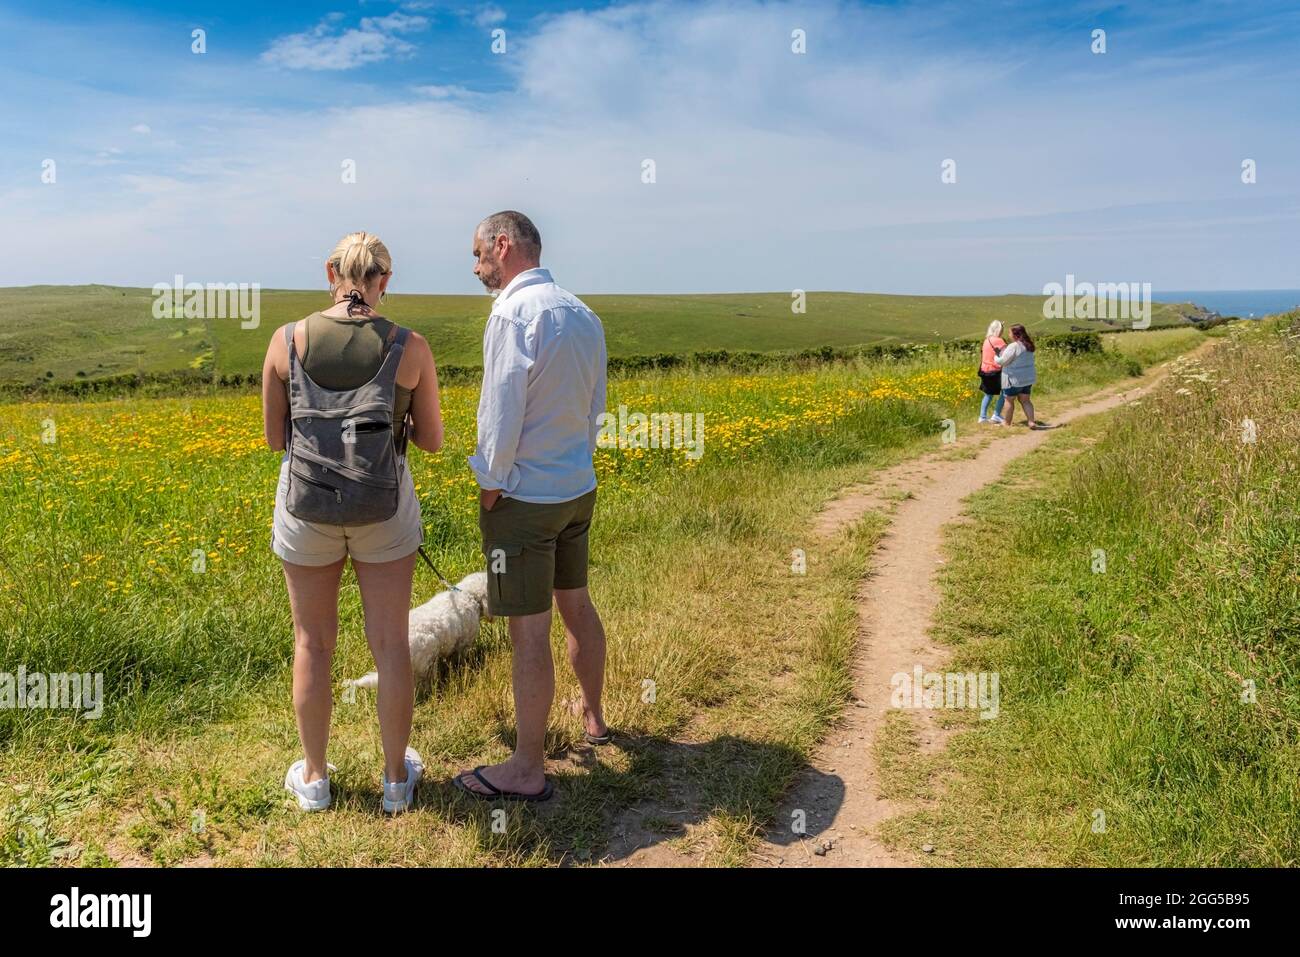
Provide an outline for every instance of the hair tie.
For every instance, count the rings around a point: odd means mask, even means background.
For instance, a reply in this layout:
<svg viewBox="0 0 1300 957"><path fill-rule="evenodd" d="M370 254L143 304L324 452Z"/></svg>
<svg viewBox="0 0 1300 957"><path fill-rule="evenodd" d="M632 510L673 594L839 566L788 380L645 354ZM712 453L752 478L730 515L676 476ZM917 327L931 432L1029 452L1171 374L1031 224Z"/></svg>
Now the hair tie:
<svg viewBox="0 0 1300 957"><path fill-rule="evenodd" d="M354 289L349 294L346 300L348 302L347 311L348 317L352 316L354 309L368 308L368 306L359 290Z"/></svg>

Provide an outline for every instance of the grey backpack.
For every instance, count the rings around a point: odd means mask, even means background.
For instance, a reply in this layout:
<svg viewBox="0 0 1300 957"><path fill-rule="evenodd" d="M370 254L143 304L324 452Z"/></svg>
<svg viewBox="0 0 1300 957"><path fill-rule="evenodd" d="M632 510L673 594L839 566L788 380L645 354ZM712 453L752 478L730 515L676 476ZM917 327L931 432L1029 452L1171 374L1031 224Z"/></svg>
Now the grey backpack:
<svg viewBox="0 0 1300 957"><path fill-rule="evenodd" d="M389 347L379 370L368 383L351 390L332 390L321 387L308 376L297 356L293 338L294 324L287 325L285 334L289 358L289 425L286 431L289 477L285 506L288 512L303 521L340 526L359 526L385 521L397 513L400 463L405 456L410 423L408 416L400 445L394 439L393 416L397 372L409 330L394 326L388 340Z"/></svg>

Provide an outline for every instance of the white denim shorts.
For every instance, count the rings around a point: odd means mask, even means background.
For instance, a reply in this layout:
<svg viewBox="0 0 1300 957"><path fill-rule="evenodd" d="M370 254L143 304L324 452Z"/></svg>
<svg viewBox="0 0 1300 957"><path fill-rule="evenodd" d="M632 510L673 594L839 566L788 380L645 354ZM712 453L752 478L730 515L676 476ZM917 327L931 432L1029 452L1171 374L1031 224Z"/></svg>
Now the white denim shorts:
<svg viewBox="0 0 1300 957"><path fill-rule="evenodd" d="M290 514L285 507L289 464L287 458L282 462L275 503L271 546L274 553L290 564L313 566L329 565L349 555L356 561L375 563L393 561L413 554L423 542L423 529L419 504L412 478L404 460L399 461L399 500L396 515L382 522L352 527L314 523L301 520Z"/></svg>

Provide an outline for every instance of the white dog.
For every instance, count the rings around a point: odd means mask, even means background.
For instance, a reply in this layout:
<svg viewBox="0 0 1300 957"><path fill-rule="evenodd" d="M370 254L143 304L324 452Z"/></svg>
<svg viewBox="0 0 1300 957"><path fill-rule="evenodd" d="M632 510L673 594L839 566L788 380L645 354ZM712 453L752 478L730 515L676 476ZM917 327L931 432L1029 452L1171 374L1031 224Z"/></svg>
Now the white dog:
<svg viewBox="0 0 1300 957"><path fill-rule="evenodd" d="M438 593L426 603L411 610L409 617L409 639L413 673L417 680L428 674L438 659L451 656L470 647L478 635L480 619L487 618L487 572L480 571L469 574L455 587L459 590L448 589ZM378 673L372 672L358 679L346 681L346 685L361 688L378 688Z"/></svg>

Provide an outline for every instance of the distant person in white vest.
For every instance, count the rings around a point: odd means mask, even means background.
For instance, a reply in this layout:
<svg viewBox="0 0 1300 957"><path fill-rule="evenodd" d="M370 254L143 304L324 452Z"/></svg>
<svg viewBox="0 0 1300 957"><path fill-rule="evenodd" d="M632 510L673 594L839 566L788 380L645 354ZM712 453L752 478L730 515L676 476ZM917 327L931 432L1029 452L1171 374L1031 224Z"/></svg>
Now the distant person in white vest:
<svg viewBox="0 0 1300 957"><path fill-rule="evenodd" d="M489 580L488 607L490 615L507 617L513 652L513 682L517 727L516 750L506 762L464 771L453 780L458 788L480 799L546 801L554 792L544 770L544 739L555 686L550 637L553 600L565 624L569 660L581 686L583 733L587 744L604 745L611 737L601 707L607 642L602 623L588 591L588 538L597 494L593 458L606 396L606 347L601 321L584 303L557 285L548 271L540 266L541 238L535 225L522 212L506 211L489 216L476 229L473 240L474 272L495 299L484 333L484 363L476 449L468 462L481 489L479 521Z"/></svg>
<svg viewBox="0 0 1300 957"><path fill-rule="evenodd" d="M1036 382L1035 344L1023 325L1017 324L1011 327L1012 342L995 357L995 362L1001 369L1003 395L1007 398L1005 422L1008 427L1014 423L1016 401L1019 400L1024 410L1028 426L1033 429L1038 427L1033 404L1030 398L1031 389Z"/></svg>

